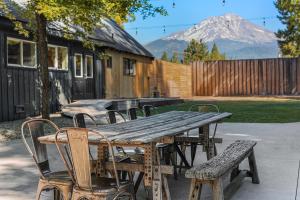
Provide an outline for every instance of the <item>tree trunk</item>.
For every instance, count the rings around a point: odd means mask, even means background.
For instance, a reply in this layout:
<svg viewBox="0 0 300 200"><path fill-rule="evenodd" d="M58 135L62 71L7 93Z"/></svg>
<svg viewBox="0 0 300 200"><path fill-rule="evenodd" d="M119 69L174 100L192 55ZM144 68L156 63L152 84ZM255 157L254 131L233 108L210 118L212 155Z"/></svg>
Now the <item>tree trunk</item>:
<svg viewBox="0 0 300 200"><path fill-rule="evenodd" d="M49 105L50 101L49 93L50 89L49 80L48 59L47 35L47 29L46 31L47 22L46 18L41 14L36 13L36 17L37 27L36 31L37 49L37 61L39 72L39 77L41 85L42 91L41 90L42 106L42 117L46 119L50 119L50 110L49 112L50 104Z"/></svg>

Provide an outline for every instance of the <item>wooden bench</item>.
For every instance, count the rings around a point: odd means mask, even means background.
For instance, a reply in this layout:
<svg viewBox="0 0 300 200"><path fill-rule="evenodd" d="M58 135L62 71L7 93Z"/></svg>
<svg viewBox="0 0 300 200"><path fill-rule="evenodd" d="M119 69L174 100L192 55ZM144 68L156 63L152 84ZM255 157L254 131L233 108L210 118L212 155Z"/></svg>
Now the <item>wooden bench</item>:
<svg viewBox="0 0 300 200"><path fill-rule="evenodd" d="M212 187L213 193L213 200L223 200L226 196L226 200L239 186L241 181L244 177L252 177L252 183L259 184L259 180L255 158L253 149L256 144L257 143L253 141L239 140L228 146L224 152L214 157L208 161L204 163L194 167L186 171L185 176L187 178L192 178L189 196L189 200L198 200L201 194L202 184L208 184ZM230 184L223 191L222 177L231 171ZM250 170L239 170L239 165L245 158L248 158Z"/></svg>

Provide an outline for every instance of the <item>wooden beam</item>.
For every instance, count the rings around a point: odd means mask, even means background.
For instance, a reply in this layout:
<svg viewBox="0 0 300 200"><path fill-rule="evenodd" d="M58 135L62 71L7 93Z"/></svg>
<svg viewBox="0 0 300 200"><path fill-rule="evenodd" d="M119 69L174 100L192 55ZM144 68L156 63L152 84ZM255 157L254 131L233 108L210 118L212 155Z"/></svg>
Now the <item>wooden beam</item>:
<svg viewBox="0 0 300 200"><path fill-rule="evenodd" d="M116 166L117 170L133 172L135 172L139 171L140 172L144 172L144 166L143 164L131 163L116 163ZM163 174L167 174L172 175L174 173L174 169L173 166L165 165L161 165L160 167L162 175ZM111 162L105 162L105 169L112 170L113 168L113 163ZM156 165L152 167L156 167L159 165Z"/></svg>

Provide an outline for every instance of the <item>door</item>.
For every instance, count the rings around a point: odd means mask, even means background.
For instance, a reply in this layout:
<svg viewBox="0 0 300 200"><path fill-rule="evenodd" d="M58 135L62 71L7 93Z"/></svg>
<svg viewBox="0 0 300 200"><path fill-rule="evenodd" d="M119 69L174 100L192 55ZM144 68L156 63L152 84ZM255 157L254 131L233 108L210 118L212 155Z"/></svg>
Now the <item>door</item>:
<svg viewBox="0 0 300 200"><path fill-rule="evenodd" d="M74 54L73 67L73 72L74 70L73 77L73 100L84 99L94 99L95 97L95 90L94 69L94 60L93 55L85 55L81 53L76 53Z"/></svg>

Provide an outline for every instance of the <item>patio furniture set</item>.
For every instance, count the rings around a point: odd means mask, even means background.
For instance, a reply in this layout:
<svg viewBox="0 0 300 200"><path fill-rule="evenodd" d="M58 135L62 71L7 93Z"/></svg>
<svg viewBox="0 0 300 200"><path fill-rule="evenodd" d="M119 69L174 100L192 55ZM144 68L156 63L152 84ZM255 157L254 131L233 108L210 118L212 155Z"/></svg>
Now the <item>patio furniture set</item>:
<svg viewBox="0 0 300 200"><path fill-rule="evenodd" d="M75 200L106 199L136 199L136 193L142 181L148 198L157 200L162 199L171 199L166 175L173 175L176 180L179 171L180 174L182 169L186 168L185 177L191 179L191 184L188 200L200 199L202 184L208 184L212 186L214 200L223 200L227 189L223 190L222 177L231 172L231 180L230 187L245 177L252 177L252 183L259 183L253 147L257 144L253 141L237 141L232 144L221 154L217 154L216 143L221 143L223 138L216 138L217 123L224 119L230 117L232 113L220 112L217 106L208 104L193 106L189 111L173 111L153 115L154 107L146 105L142 108L144 117L138 117L138 108L132 108L127 111L127 117L118 111L108 111L106 116L108 125L97 125L93 117L85 113L79 113L73 116L74 127L66 128L59 128L51 121L44 119L30 119L22 124L22 134L25 145L33 158L40 173L40 179L37 190L36 199L40 199L40 193L46 189L56 189L56 198L66 200L71 198ZM50 171L46 145L55 144L67 170L60 172L54 172ZM200 144L206 153L208 161L193 167L197 148ZM249 171L239 169L239 164L248 157L250 167ZM95 159L90 149L92 145L97 145L97 158ZM191 156L191 163L186 158L186 148L190 148ZM31 137L26 139L25 132L27 127ZM194 129L198 129L197 134L190 132ZM210 134L210 126L213 126L213 134ZM32 147L27 143L32 142ZM179 165L177 162L179 156Z"/></svg>

